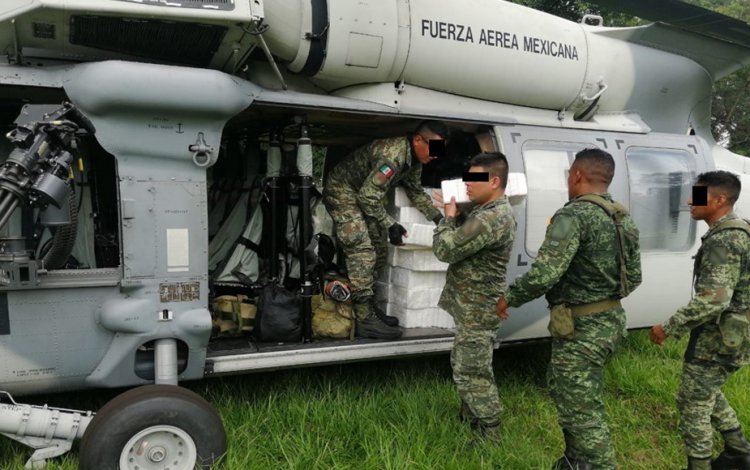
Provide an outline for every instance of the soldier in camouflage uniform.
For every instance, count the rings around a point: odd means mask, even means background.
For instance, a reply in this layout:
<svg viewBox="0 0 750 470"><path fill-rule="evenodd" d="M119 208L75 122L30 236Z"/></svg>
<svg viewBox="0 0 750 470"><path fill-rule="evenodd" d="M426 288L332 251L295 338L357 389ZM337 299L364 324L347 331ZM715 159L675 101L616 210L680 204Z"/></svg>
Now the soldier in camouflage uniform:
<svg viewBox="0 0 750 470"><path fill-rule="evenodd" d="M447 135L447 129L443 123L436 121L423 121L417 128L415 134L405 137L378 139L356 150L333 168L326 177L323 194L323 201L335 224L337 239L344 252L351 288L355 319L356 335L362 337L393 339L401 336L397 318L386 315L374 305L373 283L379 272L385 265L387 254L385 239L386 232L391 243L395 245L402 245L406 230L387 213L383 203L388 191L398 185L404 188L408 196L425 216L436 223L442 217L421 185L421 166L432 160L429 151L429 140L443 140Z"/></svg>
<svg viewBox="0 0 750 470"><path fill-rule="evenodd" d="M614 202L607 191L614 175L615 163L610 154L598 149L586 149L577 154L568 174L569 202L556 212L547 230L545 239L530 270L512 284L507 295L499 299L497 307L499 316L507 317L507 306L517 307L545 293L551 309L550 330L553 336L550 362L547 377L550 393L556 405L566 444L564 455L554 464L553 469L615 469L615 456L602 395L603 369L626 333L626 317L619 301L642 282L637 228L624 207ZM603 200L617 213L624 233L622 240L611 215L595 201ZM566 318L569 325L566 331L562 332Z"/></svg>
<svg viewBox="0 0 750 470"><path fill-rule="evenodd" d="M745 439L735 412L721 391L721 387L730 376L750 361L750 333L748 323L748 309L750 305L750 241L747 224L733 213L733 206L739 196L741 186L738 178L729 172L715 171L699 175L696 185L707 188L707 205L699 206L690 201L692 217L697 220L705 220L710 229L702 238L702 244L695 259L695 295L688 305L680 309L662 325L654 325L651 334L652 341L660 345L666 337L679 338L690 331L690 338L684 358L682 377L677 396L677 403L680 414L680 427L687 451L689 469L739 469L750 470L750 445ZM723 434L725 449L716 461L710 462L713 444L713 427Z"/></svg>
<svg viewBox="0 0 750 470"><path fill-rule="evenodd" d="M434 231L433 250L439 260L449 263L445 286L438 305L452 315L457 326L451 357L453 376L462 403L460 417L468 422L484 436L497 439L502 410L492 368L493 341L501 322L494 312L495 300L506 291L506 271L516 226L512 211L504 192L508 176L508 162L501 153L484 153L472 158L470 172L488 174L488 180L481 182L466 182L467 192L471 201L477 204L464 220L459 221L457 208L454 201L445 205L445 217Z"/></svg>

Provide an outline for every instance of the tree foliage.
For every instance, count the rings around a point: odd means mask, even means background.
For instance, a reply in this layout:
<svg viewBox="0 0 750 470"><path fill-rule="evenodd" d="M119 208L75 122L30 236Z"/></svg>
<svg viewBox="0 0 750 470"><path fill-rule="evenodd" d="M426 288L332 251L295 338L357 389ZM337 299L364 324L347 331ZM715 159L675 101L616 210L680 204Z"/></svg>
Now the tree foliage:
<svg viewBox="0 0 750 470"><path fill-rule="evenodd" d="M638 24L640 20L634 17L604 8L594 3L574 0L509 0L516 3L561 17L578 22L587 14L592 14L602 16L604 20L604 24L608 26L632 26Z"/></svg>
<svg viewBox="0 0 750 470"><path fill-rule="evenodd" d="M712 131L716 140L734 152L750 156L750 66L746 66L730 75L719 79L714 85L714 92L712 108ZM614 11L607 10L599 6L594 2L586 2L571 0L511 0L517 3L578 22L585 14L596 14L603 17L607 26L633 26L641 23L640 19ZM690 3L750 23L750 0L684 0Z"/></svg>
<svg viewBox="0 0 750 470"><path fill-rule="evenodd" d="M745 66L732 74L722 78L715 82L712 106L712 129L715 139L734 152L750 156L750 66ZM746 0L690 0L689 2L750 23L750 3Z"/></svg>

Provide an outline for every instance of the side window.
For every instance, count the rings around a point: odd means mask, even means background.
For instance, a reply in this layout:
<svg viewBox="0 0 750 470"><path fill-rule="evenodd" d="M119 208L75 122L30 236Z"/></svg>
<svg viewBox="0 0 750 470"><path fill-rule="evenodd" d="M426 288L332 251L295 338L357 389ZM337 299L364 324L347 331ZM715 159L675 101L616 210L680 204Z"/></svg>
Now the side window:
<svg viewBox="0 0 750 470"><path fill-rule="evenodd" d="M634 147L629 149L626 154L630 183L630 208L632 216L640 231L640 244L643 251L665 250L680 251L688 249L694 244L696 224L691 218L687 203L696 174L695 162L689 153L685 151Z"/></svg>
<svg viewBox="0 0 750 470"><path fill-rule="evenodd" d="M576 153L592 144L555 142L527 141L523 146L522 151L528 186L526 221L525 247L528 254L534 258L544 239L547 227L551 218L558 209L568 202L567 177L568 171Z"/></svg>

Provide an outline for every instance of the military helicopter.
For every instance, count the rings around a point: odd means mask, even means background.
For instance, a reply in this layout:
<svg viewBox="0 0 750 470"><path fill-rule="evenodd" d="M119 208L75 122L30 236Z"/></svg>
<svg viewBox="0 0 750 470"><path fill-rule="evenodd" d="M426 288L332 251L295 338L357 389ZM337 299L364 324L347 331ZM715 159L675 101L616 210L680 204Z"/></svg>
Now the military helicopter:
<svg viewBox="0 0 750 470"><path fill-rule="evenodd" d="M221 419L204 399L176 385L181 381L283 368L440 353L452 348L451 322L434 307L445 267L432 258L428 242L391 250L383 301L406 329L398 341L313 339L312 299L319 289L320 245L315 249L316 234L331 229L317 200L320 173L357 146L376 138L405 135L422 119L443 119L454 132L448 151L456 161L480 149L504 151L514 174L511 200L519 226L508 275L511 280L527 270L540 245L549 216L566 201L565 174L576 151L595 146L611 152L618 166L611 192L630 209L641 231L643 285L625 301L629 328L647 327L665 318L690 297L691 256L700 242L701 229L690 217L687 201L696 174L716 168L733 171L750 187L750 161L716 145L709 129L712 82L750 62L750 25L682 2L601 1L657 22L644 26L612 29L590 14L579 24L500 0L401 0L352 2L341 0L4 0L0 6L0 104L8 138L0 146L5 159L0 168L0 379L0 432L35 449L26 466L37 469L80 439L80 468L209 468L227 449ZM296 341L251 341L242 335L214 335L213 298L229 293L253 298L264 275L268 284L288 286L300 322ZM132 387L97 413L20 404L10 397L81 389ZM504 345L548 337L546 307L540 299L523 307L504 324L499 339ZM422 225L400 193L394 193L389 206L416 236ZM750 212L750 191L736 205L741 214ZM438 182L449 174L449 163L431 175Z"/></svg>

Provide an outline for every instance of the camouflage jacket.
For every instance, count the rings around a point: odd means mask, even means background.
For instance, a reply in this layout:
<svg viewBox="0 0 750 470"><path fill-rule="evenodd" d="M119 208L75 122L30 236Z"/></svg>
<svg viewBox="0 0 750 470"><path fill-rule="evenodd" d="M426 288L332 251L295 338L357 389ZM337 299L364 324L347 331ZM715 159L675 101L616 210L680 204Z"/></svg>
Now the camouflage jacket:
<svg viewBox="0 0 750 470"><path fill-rule="evenodd" d="M464 223L459 225L457 219L450 217L443 219L435 230L433 240L433 251L439 260L450 264L447 272L446 283L438 305L451 314L471 311L494 312L494 307L499 296L504 294L507 288L506 273L511 249L515 234L516 224L510 205L506 197L504 197L480 206L476 206L468 215Z"/></svg>
<svg viewBox="0 0 750 470"><path fill-rule="evenodd" d="M616 230L612 218L601 208L591 203L574 199L557 211L547 229L545 239L530 270L511 284L506 300L510 306L517 307L545 293L549 305L564 303L570 305L580 305L618 297L619 283L618 250ZM628 255L627 278L633 290L641 283L641 269L639 248L636 240L633 252ZM627 216L623 222L630 225L629 229L637 230L631 217ZM612 201L611 194L600 193L605 199Z"/></svg>
<svg viewBox="0 0 750 470"><path fill-rule="evenodd" d="M364 215L376 219L383 227L390 227L396 221L386 212L383 201L389 189L398 185L402 186L417 208L431 221L440 213L432 204L431 198L425 193L421 183L421 165L413 155L410 139L406 137L378 139L357 149L336 165L327 178L326 184L346 185L356 192L358 204Z"/></svg>
<svg viewBox="0 0 750 470"><path fill-rule="evenodd" d="M663 324L664 332L671 337L678 338L697 326L708 322L715 323L722 311L741 312L750 307L750 239L742 230L732 229L715 231L719 224L726 220L739 218L732 212L714 223L702 238L702 244L695 258L695 294L687 306L681 308Z"/></svg>

